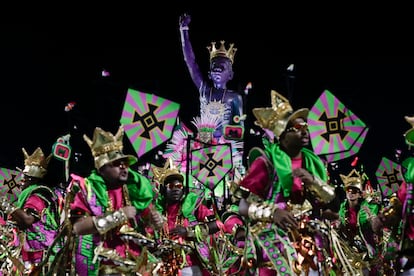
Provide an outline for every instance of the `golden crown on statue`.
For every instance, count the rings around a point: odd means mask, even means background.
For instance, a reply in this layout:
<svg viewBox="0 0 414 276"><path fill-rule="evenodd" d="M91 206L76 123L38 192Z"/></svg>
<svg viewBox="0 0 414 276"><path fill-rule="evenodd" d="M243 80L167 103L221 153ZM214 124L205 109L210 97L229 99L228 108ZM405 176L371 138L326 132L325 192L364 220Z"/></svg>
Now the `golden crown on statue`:
<svg viewBox="0 0 414 276"><path fill-rule="evenodd" d="M237 48L234 48L234 43L231 43L229 48L227 49L226 49L224 40L220 41L220 47L218 48L216 48L216 42L211 42L211 46L207 46L208 51L209 49L210 57L210 61L214 58L219 57L223 57L228 58L231 62L232 64L234 61L234 57L237 50Z"/></svg>

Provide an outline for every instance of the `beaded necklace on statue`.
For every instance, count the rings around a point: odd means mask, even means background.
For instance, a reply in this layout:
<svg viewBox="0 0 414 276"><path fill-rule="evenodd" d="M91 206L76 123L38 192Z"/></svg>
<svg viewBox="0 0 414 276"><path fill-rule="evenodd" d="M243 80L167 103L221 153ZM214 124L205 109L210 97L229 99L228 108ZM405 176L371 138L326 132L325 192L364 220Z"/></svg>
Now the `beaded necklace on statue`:
<svg viewBox="0 0 414 276"><path fill-rule="evenodd" d="M221 119L224 116L226 108L225 105L224 100L227 89L224 89L223 94L221 99L219 100L212 99L212 92L213 88L210 88L210 90L209 101L205 107L205 110L211 117L216 118L216 117Z"/></svg>

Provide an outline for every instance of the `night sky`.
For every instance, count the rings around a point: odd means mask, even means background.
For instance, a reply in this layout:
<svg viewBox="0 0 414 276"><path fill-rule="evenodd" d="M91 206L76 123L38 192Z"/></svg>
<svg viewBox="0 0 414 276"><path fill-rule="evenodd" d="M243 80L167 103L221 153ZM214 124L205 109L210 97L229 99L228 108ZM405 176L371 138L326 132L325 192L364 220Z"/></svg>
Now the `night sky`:
<svg viewBox="0 0 414 276"><path fill-rule="evenodd" d="M128 88L155 94L180 103L181 107L179 115L182 121L189 125L194 116L198 115L198 93L190 78L183 60L179 41L178 18L183 11L192 14L190 33L197 60L201 68L207 73L208 63L208 52L206 47L212 41L234 42L237 49L234 66L235 77L227 86L242 92L248 82L252 82L253 87L245 99L247 119L246 124L246 151L258 142L258 137L248 135L255 119L251 112L251 108L270 106L270 91L273 89L286 96L290 95L292 108L311 107L325 89L329 90L353 112L369 126L370 130L358 155L368 174L373 175L382 157L394 159L395 149L407 150L402 134L411 127L404 120L404 115L414 115L412 100L414 66L414 56L404 56L402 51L394 48L390 50L383 46L384 40L396 38L389 33L384 34L380 24L374 28L369 24L349 29L346 23L336 24L334 30L328 28L329 22L341 22L334 13L324 17L316 16L311 24L303 23L297 25L298 15L280 18L280 11L261 16L246 12L226 13L223 21L198 9L176 8L160 13L152 14L141 9L130 19L113 22L104 16L77 24L62 19L40 24L11 24L1 25L4 43L0 44L2 96L0 111L3 126L0 150L0 167L12 169L23 166L22 146L30 153L39 145L47 154L59 136L71 133L73 151L82 154L73 170L86 171L93 165L89 149L81 136L85 133L91 138L96 125L114 133L118 127L122 108ZM64 112L65 105L71 101L77 102L75 108L69 112ZM290 64L294 64L293 78L288 78L286 69ZM110 77L101 77L102 69L110 73ZM126 143L126 151L132 151L130 145ZM153 151L142 159L150 159Z"/></svg>

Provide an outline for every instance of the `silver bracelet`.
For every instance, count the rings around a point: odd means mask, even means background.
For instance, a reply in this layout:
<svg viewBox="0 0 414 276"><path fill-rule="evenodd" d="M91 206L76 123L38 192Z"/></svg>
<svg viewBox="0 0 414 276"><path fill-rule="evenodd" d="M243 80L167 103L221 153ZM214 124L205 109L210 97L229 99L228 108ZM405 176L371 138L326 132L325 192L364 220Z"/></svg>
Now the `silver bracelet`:
<svg viewBox="0 0 414 276"><path fill-rule="evenodd" d="M181 30L179 31L187 30L188 32L189 28L188 26L183 26L179 28Z"/></svg>
<svg viewBox="0 0 414 276"><path fill-rule="evenodd" d="M127 222L128 220L127 216L126 215L122 209L118 210L117 210L110 214L96 217L96 216L92 217L93 221L94 224L98 232L102 235L104 234L110 230Z"/></svg>
<svg viewBox="0 0 414 276"><path fill-rule="evenodd" d="M248 209L248 216L250 219L265 222L272 222L273 220L273 215L276 210L278 208L275 204L265 203L251 203Z"/></svg>

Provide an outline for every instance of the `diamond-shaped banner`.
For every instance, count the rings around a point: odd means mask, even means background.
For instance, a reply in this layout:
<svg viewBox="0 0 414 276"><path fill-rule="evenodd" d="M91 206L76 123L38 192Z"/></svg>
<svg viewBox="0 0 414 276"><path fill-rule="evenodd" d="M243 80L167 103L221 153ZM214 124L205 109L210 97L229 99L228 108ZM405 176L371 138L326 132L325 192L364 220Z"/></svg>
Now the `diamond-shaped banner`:
<svg viewBox="0 0 414 276"><path fill-rule="evenodd" d="M171 138L175 126L180 105L172 101L165 99L154 94L145 93L131 89L128 90L121 117L120 123L124 125L125 132L137 154L140 157Z"/></svg>
<svg viewBox="0 0 414 276"><path fill-rule="evenodd" d="M6 168L0 168L0 196L2 197L6 197L9 201L10 202L14 202L17 198L20 193L19 183L22 179L23 175L21 172L15 170L11 170Z"/></svg>
<svg viewBox="0 0 414 276"><path fill-rule="evenodd" d="M383 197L388 197L397 191L404 179L402 173L402 166L397 163L385 157L383 157L375 173L380 187L382 192Z"/></svg>
<svg viewBox="0 0 414 276"><path fill-rule="evenodd" d="M216 145L203 148L192 151L191 168L192 172L191 174L206 187L212 190L219 184L230 171L232 168L232 159L231 146L227 144L223 144L221 145Z"/></svg>
<svg viewBox="0 0 414 276"><path fill-rule="evenodd" d="M328 90L325 90L318 99L311 109L308 116L309 131L312 145L314 152L320 156L325 158L328 163L344 159L358 153L364 141L369 129L363 121L352 112Z"/></svg>

